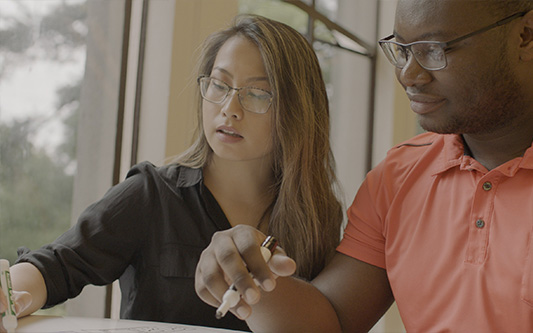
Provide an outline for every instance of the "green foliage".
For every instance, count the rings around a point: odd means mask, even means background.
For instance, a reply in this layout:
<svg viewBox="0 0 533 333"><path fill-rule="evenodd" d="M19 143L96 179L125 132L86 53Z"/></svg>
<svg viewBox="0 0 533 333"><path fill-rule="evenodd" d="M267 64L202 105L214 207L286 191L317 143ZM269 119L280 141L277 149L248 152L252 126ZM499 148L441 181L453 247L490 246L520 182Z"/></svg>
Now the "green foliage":
<svg viewBox="0 0 533 333"><path fill-rule="evenodd" d="M0 52L23 53L31 44L31 29L26 25L20 22L13 19L4 19L2 20L9 28L0 30Z"/></svg>
<svg viewBox="0 0 533 333"><path fill-rule="evenodd" d="M44 16L31 10L32 4L38 4L38 1L0 0L0 79L14 69L21 66L31 64L32 61L39 60L69 61L72 57L74 50L80 46L84 46L87 33L87 26L86 22L87 10L85 1L63 1L58 3L56 7ZM12 15L6 14L2 7L10 4L16 6L19 15Z"/></svg>
<svg viewBox="0 0 533 333"><path fill-rule="evenodd" d="M39 42L46 51L48 56L54 59L68 59L72 51L77 47L85 45L85 38L87 30L86 22L86 5L84 1L81 3L65 3L59 6L49 14L42 19L40 26Z"/></svg>
<svg viewBox="0 0 533 333"><path fill-rule="evenodd" d="M24 245L31 248L37 248L44 244L52 241L65 230L70 221L71 200L73 177L65 173L61 165L57 165L43 150L37 148L27 139L31 133L32 123L31 119L23 121L16 121L11 125L0 124L0 242L0 257L5 258L13 262L16 258L16 250L18 246Z"/></svg>
<svg viewBox="0 0 533 333"><path fill-rule="evenodd" d="M70 226L71 214L73 178L72 171L76 161L76 141L80 92L82 79L71 84L57 89L56 109L51 119L43 119L38 116L31 116L0 123L0 257L14 262L17 257L16 249L20 246L24 246L34 249L52 241ZM43 60L65 63L72 60L71 55L81 47L85 47L86 28L86 9L85 2L59 1L57 7L44 16L39 16L30 9L32 2L15 2L20 15L6 16L1 9L4 0L0 0L0 80L6 79L7 68L11 73L24 66L31 66L33 62ZM37 131L48 121L60 119L63 124L63 142L53 149L45 149L35 144L34 139Z"/></svg>

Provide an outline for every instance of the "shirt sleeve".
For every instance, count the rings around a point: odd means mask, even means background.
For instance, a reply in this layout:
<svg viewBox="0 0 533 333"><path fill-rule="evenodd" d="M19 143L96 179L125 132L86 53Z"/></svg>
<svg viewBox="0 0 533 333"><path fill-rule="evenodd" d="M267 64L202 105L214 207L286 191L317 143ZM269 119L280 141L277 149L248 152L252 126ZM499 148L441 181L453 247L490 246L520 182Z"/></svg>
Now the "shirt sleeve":
<svg viewBox="0 0 533 333"><path fill-rule="evenodd" d="M145 232L142 222L146 220L143 216L150 213L153 207L150 194L153 190L149 177L134 168L129 174L126 180L113 187L97 202L88 207L80 216L76 225L71 228L53 242L37 250L22 254L16 262L29 262L36 266L43 276L47 287L48 298L44 308L53 306L78 295L86 284L102 285L109 284L120 276L142 244Z"/></svg>
<svg viewBox="0 0 533 333"><path fill-rule="evenodd" d="M382 199L378 193L378 189L380 189L380 171L383 165L380 164L368 174L365 180L358 191L354 200L347 212L348 222L345 229L343 238L340 244L337 248L337 251L370 264L386 269L385 252L385 245L384 228L383 223L386 212L382 211L387 205L380 204L379 200Z"/></svg>

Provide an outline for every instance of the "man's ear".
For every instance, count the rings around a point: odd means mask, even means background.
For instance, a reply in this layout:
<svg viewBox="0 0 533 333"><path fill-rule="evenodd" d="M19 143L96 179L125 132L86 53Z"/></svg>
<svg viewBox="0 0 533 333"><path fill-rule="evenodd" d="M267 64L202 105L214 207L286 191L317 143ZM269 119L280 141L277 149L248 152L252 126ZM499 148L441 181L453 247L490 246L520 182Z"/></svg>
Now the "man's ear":
<svg viewBox="0 0 533 333"><path fill-rule="evenodd" d="M522 19L524 23L525 23L520 35L521 39L520 46L520 60L525 61L533 61L533 10L530 10Z"/></svg>

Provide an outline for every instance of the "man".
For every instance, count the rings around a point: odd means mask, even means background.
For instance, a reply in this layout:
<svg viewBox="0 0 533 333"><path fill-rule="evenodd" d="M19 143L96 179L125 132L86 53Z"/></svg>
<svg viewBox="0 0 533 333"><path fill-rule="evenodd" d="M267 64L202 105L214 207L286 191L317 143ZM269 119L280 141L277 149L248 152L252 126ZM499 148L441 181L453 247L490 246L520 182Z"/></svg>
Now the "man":
<svg viewBox="0 0 533 333"><path fill-rule="evenodd" d="M216 235L197 267L196 290L209 305L218 306L228 285L224 278L234 282L244 298L232 311L247 321L252 330L301 332L368 331L396 299L406 330L424 332L448 331L459 332L533 332L533 1L466 0L398 0L394 34L380 41L381 48L396 68L397 78L404 88L421 125L427 132L391 149L386 159L368 174L348 212L349 223L337 252L328 266L310 283L284 277L274 280L274 276L261 260L257 244L264 236L249 228L238 228ZM274 275L285 276L291 275L294 263L282 255L274 255L269 265ZM242 259L263 289L272 292L260 294L243 265Z"/></svg>

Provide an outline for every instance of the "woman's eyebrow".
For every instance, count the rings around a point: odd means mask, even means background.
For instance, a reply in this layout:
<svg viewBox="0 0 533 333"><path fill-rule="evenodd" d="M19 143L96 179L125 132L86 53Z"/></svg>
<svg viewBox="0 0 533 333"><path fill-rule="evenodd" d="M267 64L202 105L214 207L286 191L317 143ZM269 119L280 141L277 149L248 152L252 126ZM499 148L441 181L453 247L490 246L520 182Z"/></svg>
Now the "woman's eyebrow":
<svg viewBox="0 0 533 333"><path fill-rule="evenodd" d="M221 67L217 66L213 68L213 71L217 70L227 75L232 78L233 78L233 75L228 71Z"/></svg>
<svg viewBox="0 0 533 333"><path fill-rule="evenodd" d="M246 82L265 81L269 82L268 81L268 77L262 76L260 77L251 77L246 80Z"/></svg>
<svg viewBox="0 0 533 333"><path fill-rule="evenodd" d="M255 77L251 77L246 79L246 83L247 82L265 81L268 82L269 80L267 76L257 76ZM233 76L230 72L223 68L219 66L217 66L213 68L213 71L217 70L218 71L223 73L231 78L233 78Z"/></svg>

